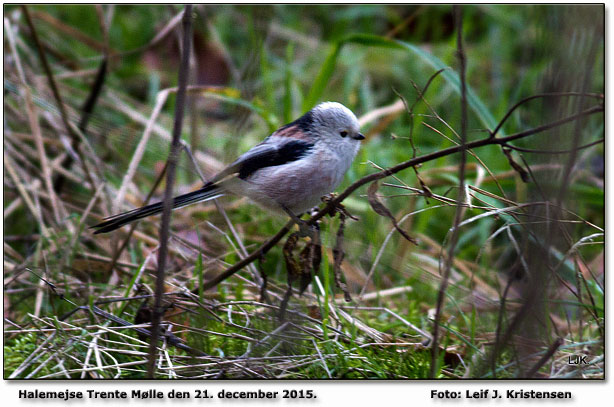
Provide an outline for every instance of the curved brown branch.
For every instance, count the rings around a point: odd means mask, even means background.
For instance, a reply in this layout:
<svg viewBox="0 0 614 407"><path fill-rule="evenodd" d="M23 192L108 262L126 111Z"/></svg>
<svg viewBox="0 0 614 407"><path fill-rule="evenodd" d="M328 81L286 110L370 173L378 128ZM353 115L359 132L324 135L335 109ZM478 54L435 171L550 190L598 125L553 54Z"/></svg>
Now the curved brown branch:
<svg viewBox="0 0 614 407"><path fill-rule="evenodd" d="M605 142L605 139L599 139L599 140L579 146L575 149L559 150L545 150L531 149L514 146L509 144L505 144L504 146L512 150L529 153L558 155L559 154L566 154L570 153L574 151L580 150L591 147L598 144Z"/></svg>
<svg viewBox="0 0 614 407"><path fill-rule="evenodd" d="M368 175L354 182L335 198L331 200L313 216L305 222L311 226L326 215L333 212L334 208L360 187L371 182L387 177L410 167L459 152L464 148L468 150L489 145L503 145L511 141L524 138L599 112L603 112L604 108L601 104L559 120L501 138L494 138L490 137L468 143L463 146L459 145L414 158L387 169ZM228 278L246 266L264 255L281 240L290 229L295 222L289 221L278 233L249 255L237 263L227 269L221 274L204 284L204 290L211 288ZM194 292L199 292L197 287Z"/></svg>
<svg viewBox="0 0 614 407"><path fill-rule="evenodd" d="M584 97L590 97L599 99L604 100L604 94L589 93L575 92L554 92L552 93L544 93L533 95L523 99L518 102L513 106L508 111L502 119L497 126L491 133L490 137L495 137L497 133L502 127L503 125L515 110L522 105L530 101L538 98L555 97L573 96Z"/></svg>
<svg viewBox="0 0 614 407"><path fill-rule="evenodd" d="M562 125L592 114L605 111L602 105L598 105L578 113L556 121L531 129L500 138L492 138L490 137L468 143L463 146L459 145L420 156L379 172L368 175L356 181L307 221L307 223L312 224L332 211L334 207L340 203L361 186L371 182L377 180L387 177L407 168L459 152L465 148L468 150L484 146L497 144L502 145L511 141L527 137Z"/></svg>
<svg viewBox="0 0 614 407"><path fill-rule="evenodd" d="M288 233L295 222L291 219L280 231L248 256L227 269L221 274L217 276L203 285L203 291L211 288L228 278L241 269L266 254L271 249ZM191 291L196 294L200 291L198 287Z"/></svg>

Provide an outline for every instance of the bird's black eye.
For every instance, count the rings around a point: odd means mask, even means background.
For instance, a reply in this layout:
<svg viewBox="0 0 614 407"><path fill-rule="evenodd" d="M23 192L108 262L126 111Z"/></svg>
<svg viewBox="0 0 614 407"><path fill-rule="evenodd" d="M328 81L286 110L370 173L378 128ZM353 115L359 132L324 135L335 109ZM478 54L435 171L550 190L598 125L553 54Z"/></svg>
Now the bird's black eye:
<svg viewBox="0 0 614 407"><path fill-rule="evenodd" d="M348 132L346 131L342 131L338 134L340 134L340 136L345 138L348 134Z"/></svg>

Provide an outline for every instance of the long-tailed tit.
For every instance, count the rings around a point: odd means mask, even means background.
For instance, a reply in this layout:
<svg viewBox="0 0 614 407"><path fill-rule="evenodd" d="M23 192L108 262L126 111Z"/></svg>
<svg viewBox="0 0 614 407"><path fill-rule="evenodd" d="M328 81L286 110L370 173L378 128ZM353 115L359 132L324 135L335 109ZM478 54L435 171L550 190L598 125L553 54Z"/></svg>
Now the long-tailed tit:
<svg viewBox="0 0 614 407"><path fill-rule="evenodd" d="M198 190L173 198L173 209L213 199L229 193L247 197L264 207L279 212L283 211L296 215L300 215L318 204L322 196L329 194L339 185L352 162L364 137L360 132L358 120L351 110L337 102L326 102L318 105L293 122L281 127L262 142L245 153ZM92 227L96 229L95 234L109 232L134 221L153 215L161 213L163 208L162 201L107 218L105 221Z"/></svg>

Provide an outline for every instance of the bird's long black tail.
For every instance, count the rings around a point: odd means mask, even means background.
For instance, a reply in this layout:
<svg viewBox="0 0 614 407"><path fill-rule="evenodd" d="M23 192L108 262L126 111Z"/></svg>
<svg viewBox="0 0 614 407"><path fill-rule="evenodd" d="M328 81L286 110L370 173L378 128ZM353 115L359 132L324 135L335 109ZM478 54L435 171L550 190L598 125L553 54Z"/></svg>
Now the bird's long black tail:
<svg viewBox="0 0 614 407"><path fill-rule="evenodd" d="M104 222L98 224L90 227L91 228L97 229L93 234L106 233L112 231L132 222L143 218L161 213L163 210L163 202L158 202L106 218ZM216 198L224 194L217 185L209 183L198 190L173 198L172 208L175 209L199 202Z"/></svg>

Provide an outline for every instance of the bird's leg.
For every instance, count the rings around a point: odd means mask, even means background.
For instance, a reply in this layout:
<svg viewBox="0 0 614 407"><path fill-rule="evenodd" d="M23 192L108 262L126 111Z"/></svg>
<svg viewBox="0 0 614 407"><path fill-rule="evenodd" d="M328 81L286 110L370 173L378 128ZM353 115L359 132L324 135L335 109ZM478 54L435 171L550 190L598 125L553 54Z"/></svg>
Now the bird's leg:
<svg viewBox="0 0 614 407"><path fill-rule="evenodd" d="M288 208L284 204L279 204L282 209L290 216L299 227L299 231L298 233L299 237L308 237L312 238L314 234L314 226L307 224L307 222L301 219Z"/></svg>

